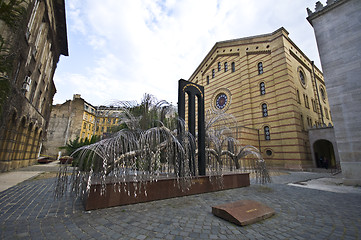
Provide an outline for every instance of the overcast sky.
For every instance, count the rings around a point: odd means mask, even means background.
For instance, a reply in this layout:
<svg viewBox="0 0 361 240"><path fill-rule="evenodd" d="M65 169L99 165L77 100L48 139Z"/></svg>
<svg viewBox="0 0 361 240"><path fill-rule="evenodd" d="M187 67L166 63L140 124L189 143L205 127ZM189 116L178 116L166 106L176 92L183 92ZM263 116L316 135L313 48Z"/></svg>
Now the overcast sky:
<svg viewBox="0 0 361 240"><path fill-rule="evenodd" d="M66 0L66 11L69 53L68 57L61 56L54 78L57 91L54 100L54 104L62 103L69 99L76 93L80 94L85 100L93 105L109 105L112 101L131 100L140 101L144 93L151 93L159 100L165 100L177 104L177 86L179 78L188 79L216 42L232 39L270 33L283 26L289 32L289 36L302 51L321 69L317 47L312 26L306 20L308 6L313 12L316 0L101 0Z"/></svg>

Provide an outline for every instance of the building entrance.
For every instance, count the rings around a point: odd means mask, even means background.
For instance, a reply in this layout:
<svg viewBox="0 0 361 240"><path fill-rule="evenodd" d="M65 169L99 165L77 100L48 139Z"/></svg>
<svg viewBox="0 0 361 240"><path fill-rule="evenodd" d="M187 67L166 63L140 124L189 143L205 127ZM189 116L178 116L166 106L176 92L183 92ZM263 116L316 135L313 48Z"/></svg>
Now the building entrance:
<svg viewBox="0 0 361 240"><path fill-rule="evenodd" d="M333 144L330 141L322 139L323 140L318 140L314 143L313 147L315 156L316 164L317 168L327 168L325 169L331 168L335 168L336 166L336 162L335 157Z"/></svg>

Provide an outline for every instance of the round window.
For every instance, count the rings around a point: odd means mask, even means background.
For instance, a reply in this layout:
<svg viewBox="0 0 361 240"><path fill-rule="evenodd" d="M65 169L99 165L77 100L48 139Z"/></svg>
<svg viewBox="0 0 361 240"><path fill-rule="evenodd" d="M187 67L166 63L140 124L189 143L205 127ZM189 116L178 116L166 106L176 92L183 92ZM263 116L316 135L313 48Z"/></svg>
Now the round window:
<svg viewBox="0 0 361 240"><path fill-rule="evenodd" d="M267 151L266 149L266 154L267 156L271 156L273 154L272 150L268 149Z"/></svg>
<svg viewBox="0 0 361 240"><path fill-rule="evenodd" d="M231 101L231 93L228 89L224 88L220 88L212 95L212 99L211 106L212 110L216 112L225 112L230 107Z"/></svg>
<svg viewBox="0 0 361 240"><path fill-rule="evenodd" d="M304 74L300 69L299 74L299 76L302 84L305 85L306 83Z"/></svg>
<svg viewBox="0 0 361 240"><path fill-rule="evenodd" d="M223 93L219 93L221 94L217 95L216 100L216 108L221 109L223 109L227 104L227 95Z"/></svg>

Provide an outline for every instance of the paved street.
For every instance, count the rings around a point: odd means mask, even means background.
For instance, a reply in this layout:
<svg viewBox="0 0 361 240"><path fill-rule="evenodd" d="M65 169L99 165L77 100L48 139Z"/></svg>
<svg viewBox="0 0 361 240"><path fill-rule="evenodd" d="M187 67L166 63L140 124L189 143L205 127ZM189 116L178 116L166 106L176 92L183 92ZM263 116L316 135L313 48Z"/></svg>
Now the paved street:
<svg viewBox="0 0 361 240"><path fill-rule="evenodd" d="M360 188L355 188L355 192L340 193L287 185L287 183L294 183L322 177L333 177L326 173L308 173L293 172L273 178L273 184L261 185L253 184L249 187L191 196L85 212L79 199L74 202L70 196L57 200L53 198L54 178L38 180L34 179L23 182L0 193L0 239L7 239L176 239L361 239L361 197ZM248 226L242 227L232 224L212 215L211 206L243 199L250 199L263 203L276 210L276 215L263 221Z"/></svg>

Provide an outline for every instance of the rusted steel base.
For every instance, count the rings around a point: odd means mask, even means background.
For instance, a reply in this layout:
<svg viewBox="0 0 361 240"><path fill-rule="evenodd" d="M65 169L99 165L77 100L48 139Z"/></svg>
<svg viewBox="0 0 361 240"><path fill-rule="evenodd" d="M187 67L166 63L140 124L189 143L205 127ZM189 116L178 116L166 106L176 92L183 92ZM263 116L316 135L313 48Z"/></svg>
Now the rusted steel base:
<svg viewBox="0 0 361 240"><path fill-rule="evenodd" d="M212 207L212 212L214 215L233 223L243 226L251 224L273 216L276 213L273 209L261 203L251 200L243 200L239 201L216 206Z"/></svg>
<svg viewBox="0 0 361 240"><path fill-rule="evenodd" d="M249 174L247 173L239 173L235 174L223 175L223 186L219 185L214 177L210 180L209 176L202 176L192 179L193 183L189 190L182 191L177 184L176 179L162 179L157 181L142 183L143 184L137 183L127 182L126 185L123 183L117 184L111 183L107 184L105 194L101 195L101 184L92 184L90 190L88 197L84 199L85 210L91 210L105 208L124 205L151 201L171 198L197 194L235 188L245 187L250 185ZM137 194L136 198L134 194L135 190L135 186L137 189L142 188L141 194ZM124 187L129 191L130 195L124 191ZM146 195L144 190L144 189L146 189Z"/></svg>

